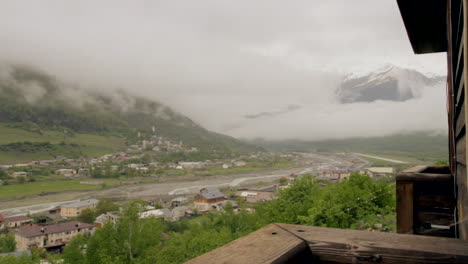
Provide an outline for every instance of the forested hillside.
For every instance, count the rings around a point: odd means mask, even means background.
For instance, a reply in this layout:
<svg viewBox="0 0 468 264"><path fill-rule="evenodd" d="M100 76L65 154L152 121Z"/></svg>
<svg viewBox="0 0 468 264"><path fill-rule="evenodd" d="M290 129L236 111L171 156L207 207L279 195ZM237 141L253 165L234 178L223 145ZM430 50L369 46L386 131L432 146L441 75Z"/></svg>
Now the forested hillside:
<svg viewBox="0 0 468 264"><path fill-rule="evenodd" d="M105 138L114 137L121 139L115 146L119 146L124 142L131 143L135 140L138 132L144 137L152 132L152 127L156 129L156 134L177 142L182 140L186 146L196 147L202 151L233 152L253 151L259 149L228 136L223 135L206 130L188 118L174 111L161 103L144 98L134 96L122 91L101 92L99 87L87 90L64 83L52 76L32 68L21 66L10 66L2 69L0 76L0 129L7 129L10 134L16 134L10 130L15 128L19 134L26 132L32 135L26 138L12 137L3 140L1 144L17 143L35 136L34 142L55 142L56 138L50 140L46 135L54 133L65 142L72 142L80 145L75 138L81 135L93 135ZM6 150L4 145L0 150Z"/></svg>

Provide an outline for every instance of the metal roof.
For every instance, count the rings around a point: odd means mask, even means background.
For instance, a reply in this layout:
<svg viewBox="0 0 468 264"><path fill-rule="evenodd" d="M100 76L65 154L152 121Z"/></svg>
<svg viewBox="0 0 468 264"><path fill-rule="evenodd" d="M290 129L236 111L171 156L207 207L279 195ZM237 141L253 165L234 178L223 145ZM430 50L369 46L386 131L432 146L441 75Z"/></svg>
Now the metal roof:
<svg viewBox="0 0 468 264"><path fill-rule="evenodd" d="M60 207L65 208L77 208L86 207L90 206L94 204L98 204L99 202L100 201L95 199L91 199L89 200L85 200L72 203L63 205Z"/></svg>
<svg viewBox="0 0 468 264"><path fill-rule="evenodd" d="M23 237L28 237L26 238L49 234L65 232L80 229L89 228L93 228L94 226L90 224L85 223L76 221L68 222L50 225L43 226L35 225L30 225L22 227L18 230L17 234Z"/></svg>
<svg viewBox="0 0 468 264"><path fill-rule="evenodd" d="M365 169L371 172L378 173L393 173L394 171L395 170L391 167L370 167L368 168Z"/></svg>
<svg viewBox="0 0 468 264"><path fill-rule="evenodd" d="M34 220L26 216L13 216L11 217L5 217L4 220L6 222L11 222L26 221L30 221Z"/></svg>
<svg viewBox="0 0 468 264"><path fill-rule="evenodd" d="M205 192L200 194L203 198L208 199L225 198L227 197L222 193L219 191L213 191L211 192Z"/></svg>

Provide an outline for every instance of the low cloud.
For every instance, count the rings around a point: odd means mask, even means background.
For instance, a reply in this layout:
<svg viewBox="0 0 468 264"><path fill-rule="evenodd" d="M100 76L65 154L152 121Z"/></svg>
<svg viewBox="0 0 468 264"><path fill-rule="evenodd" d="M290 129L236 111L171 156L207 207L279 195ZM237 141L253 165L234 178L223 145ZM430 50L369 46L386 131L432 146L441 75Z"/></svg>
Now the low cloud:
<svg viewBox="0 0 468 264"><path fill-rule="evenodd" d="M4 0L0 12L0 60L9 63L22 63L43 69L72 86L115 95L117 103L124 109L134 103L122 98L118 90L159 101L188 116L209 129L239 137L259 137L275 139L293 138L312 139L381 135L406 130L440 130L446 127L445 106L445 87L425 89L419 98L403 102L379 102L344 105L337 104L334 92L344 74L364 68L371 69L387 63L414 68L421 71L445 75L445 54L417 56L413 55L395 0L376 1L370 0L351 1L337 0L321 2L301 0L289 2L259 0L242 2L203 0L190 2L166 1L70 1L48 0L42 1ZM32 103L42 94L38 91L29 98ZM286 110L292 104L301 108ZM84 96L82 102L90 99Z"/></svg>

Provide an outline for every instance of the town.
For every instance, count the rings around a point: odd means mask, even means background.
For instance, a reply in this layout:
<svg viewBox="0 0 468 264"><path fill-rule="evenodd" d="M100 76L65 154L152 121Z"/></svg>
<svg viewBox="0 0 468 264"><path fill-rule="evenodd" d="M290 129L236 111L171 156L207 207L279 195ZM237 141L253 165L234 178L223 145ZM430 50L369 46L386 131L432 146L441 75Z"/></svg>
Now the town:
<svg viewBox="0 0 468 264"><path fill-rule="evenodd" d="M339 183L345 181L353 174L357 173L379 179L385 178L390 181L395 173L394 167L370 167L370 162L349 153L323 154L281 153L260 152L229 159L197 161L162 161L149 158L148 152L183 153L193 153L199 151L195 148L183 148L183 142L174 143L161 137L154 136L149 140L142 140L137 144L130 146L127 151L110 154L95 158L69 159L65 157L57 157L53 160L42 160L25 163L0 166L3 186L17 186L34 182L46 181L50 179L75 180L81 185L98 186L102 189L113 188L105 185L108 178L118 179L118 185L139 185L145 181L157 184L169 177L180 175L209 175L210 170L215 173L227 174L231 171L237 173L268 172L261 182L245 180L245 184L232 185L221 184L214 186L196 186L174 190L164 195L148 195L139 197L139 215L140 219L157 218L169 222L174 222L206 215L211 212L222 212L228 208L235 213L242 209L253 214L255 204L271 201L277 198L279 193L286 189L304 174L315 174L320 182ZM115 224L118 220L123 207L130 201L122 198L97 196L90 199L81 199L52 206L39 207L34 210L11 210L4 208L0 212L0 229L3 234L13 236L16 243L16 252L7 254L29 254L32 248L42 248L51 253L61 253L66 245L77 235L92 235L96 229L103 227L106 223ZM288 173L284 175L271 175L271 171L286 168L301 168L301 171ZM332 157L338 157L343 160L330 161ZM248 169L244 171L235 170L241 168ZM43 196L48 193L38 193Z"/></svg>

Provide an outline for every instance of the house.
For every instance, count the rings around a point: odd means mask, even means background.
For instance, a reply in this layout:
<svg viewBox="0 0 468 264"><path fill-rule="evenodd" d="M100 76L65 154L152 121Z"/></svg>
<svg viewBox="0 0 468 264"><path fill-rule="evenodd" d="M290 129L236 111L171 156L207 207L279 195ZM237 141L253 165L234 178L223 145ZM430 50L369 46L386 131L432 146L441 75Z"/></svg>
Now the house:
<svg viewBox="0 0 468 264"><path fill-rule="evenodd" d="M172 209L172 220L175 221L176 221L186 216L187 212L190 209L186 206L180 206Z"/></svg>
<svg viewBox="0 0 468 264"><path fill-rule="evenodd" d="M79 216L81 212L85 209L92 209L96 207L99 202L99 201L95 199L91 199L89 200L85 200L63 205L61 207L61 211L60 213L62 217L75 217Z"/></svg>
<svg viewBox="0 0 468 264"><path fill-rule="evenodd" d="M78 174L81 175L88 175L89 173L89 169L87 168L81 168L78 170Z"/></svg>
<svg viewBox="0 0 468 264"><path fill-rule="evenodd" d="M194 205L197 210L201 212L206 212L214 209L218 209L223 206L223 201L227 200L227 197L221 192L216 188L208 187L209 188L204 188L200 190L200 191L194 198Z"/></svg>
<svg viewBox="0 0 468 264"><path fill-rule="evenodd" d="M14 167L28 167L31 165L27 164L15 164Z"/></svg>
<svg viewBox="0 0 468 264"><path fill-rule="evenodd" d="M0 165L0 169L4 169L5 170L9 169L13 167L13 165Z"/></svg>
<svg viewBox="0 0 468 264"><path fill-rule="evenodd" d="M163 218L168 221L172 220L172 213L169 209L165 208L161 209L159 209L151 210L140 213L140 218L143 219L152 217L159 218Z"/></svg>
<svg viewBox="0 0 468 264"><path fill-rule="evenodd" d="M73 237L79 234L91 234L95 231L93 225L76 221L62 223L42 226L36 225L29 225L19 228L15 236L17 250L27 250L33 247L50 249L61 248L69 242L70 242Z"/></svg>
<svg viewBox="0 0 468 264"><path fill-rule="evenodd" d="M70 169L60 169L55 171L55 174L65 176L67 177L72 176L76 174L76 170Z"/></svg>
<svg viewBox="0 0 468 264"><path fill-rule="evenodd" d="M94 223L94 226L98 228L103 226L105 223L109 222L113 224L114 225L116 224L119 217L118 214L118 212L107 212L107 213L99 215L96 219Z"/></svg>
<svg viewBox="0 0 468 264"><path fill-rule="evenodd" d="M192 169L203 168L204 164L203 162L179 162L178 164L184 168L182 169Z"/></svg>
<svg viewBox="0 0 468 264"><path fill-rule="evenodd" d="M21 172L13 172L11 175L11 177L15 178L20 177L27 177L28 175L28 173L23 171L19 171Z"/></svg>
<svg viewBox="0 0 468 264"><path fill-rule="evenodd" d="M135 169L140 168L146 166L143 164L128 164L127 167L130 168Z"/></svg>
<svg viewBox="0 0 468 264"><path fill-rule="evenodd" d="M232 165L224 163L222 166L223 169L228 169L232 167Z"/></svg>
<svg viewBox="0 0 468 264"><path fill-rule="evenodd" d="M391 167L371 167L367 168L360 172L363 174L367 174L372 177L382 177L389 176L394 174L394 169Z"/></svg>
<svg viewBox="0 0 468 264"><path fill-rule="evenodd" d="M255 203L273 200L277 189L277 186L271 186L260 189L254 190L241 190L236 193L239 196L243 198L248 202L251 203Z"/></svg>
<svg viewBox="0 0 468 264"><path fill-rule="evenodd" d="M342 181L349 178L351 176L352 172L351 170L326 170L321 173L322 174L321 176L329 178L338 178L340 182L341 181Z"/></svg>
<svg viewBox="0 0 468 264"><path fill-rule="evenodd" d="M233 164L233 166L238 167L243 167L247 165L248 164L244 161L234 161Z"/></svg>
<svg viewBox="0 0 468 264"><path fill-rule="evenodd" d="M55 160L41 160L40 162L39 160L39 165L44 165L46 166L51 164L55 162Z"/></svg>
<svg viewBox="0 0 468 264"><path fill-rule="evenodd" d="M146 167L137 167L136 170L142 172L148 172L149 169Z"/></svg>
<svg viewBox="0 0 468 264"><path fill-rule="evenodd" d="M0 217L0 229L7 228L16 228L29 224L33 222L33 219L26 216L21 216L3 217L4 216Z"/></svg>
<svg viewBox="0 0 468 264"><path fill-rule="evenodd" d="M184 203L188 201L189 200L185 197L177 197L171 200L171 206L173 207L177 207Z"/></svg>

